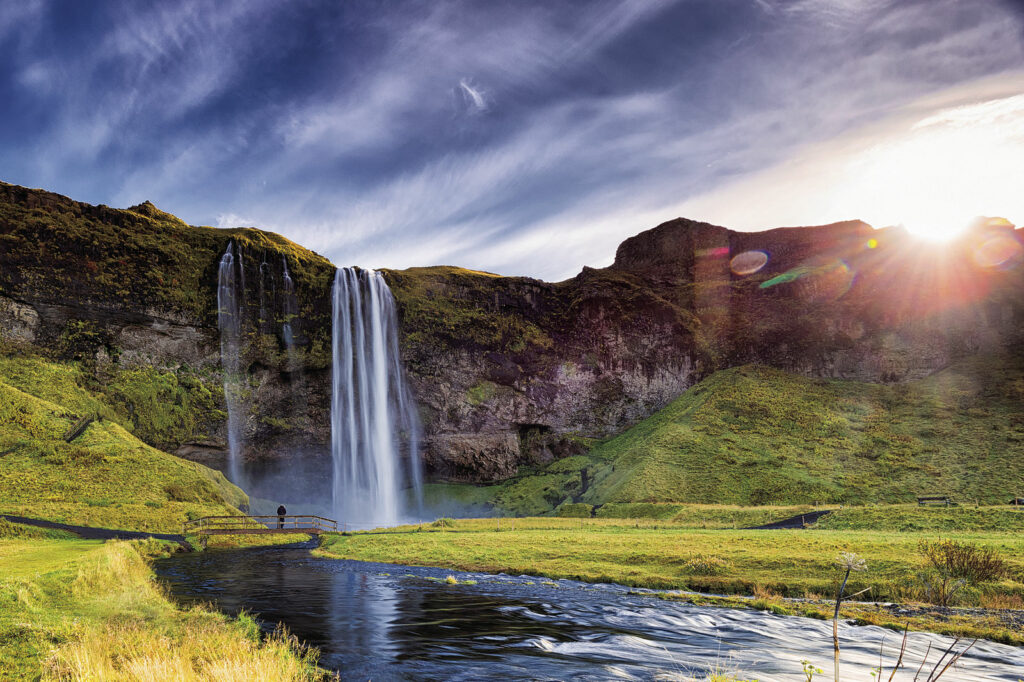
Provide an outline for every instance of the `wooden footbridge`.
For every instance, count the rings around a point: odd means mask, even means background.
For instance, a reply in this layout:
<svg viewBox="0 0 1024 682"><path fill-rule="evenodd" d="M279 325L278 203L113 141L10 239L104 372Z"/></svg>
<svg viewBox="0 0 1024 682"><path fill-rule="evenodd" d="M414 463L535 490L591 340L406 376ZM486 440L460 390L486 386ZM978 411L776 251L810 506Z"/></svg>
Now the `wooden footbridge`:
<svg viewBox="0 0 1024 682"><path fill-rule="evenodd" d="M241 534L267 534L288 533L317 535L328 532L338 532L338 521L314 515L260 515L258 516L209 516L183 523L183 534L214 535Z"/></svg>

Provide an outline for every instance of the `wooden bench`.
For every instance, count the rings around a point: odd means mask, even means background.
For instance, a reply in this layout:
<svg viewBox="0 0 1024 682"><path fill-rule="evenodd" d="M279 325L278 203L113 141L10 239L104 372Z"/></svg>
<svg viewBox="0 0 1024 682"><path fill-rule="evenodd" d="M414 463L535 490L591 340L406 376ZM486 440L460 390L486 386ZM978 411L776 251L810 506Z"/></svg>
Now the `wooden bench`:
<svg viewBox="0 0 1024 682"><path fill-rule="evenodd" d="M949 507L951 503L950 497L943 495L928 495L924 496L917 496L918 505L921 506L928 504L942 504Z"/></svg>

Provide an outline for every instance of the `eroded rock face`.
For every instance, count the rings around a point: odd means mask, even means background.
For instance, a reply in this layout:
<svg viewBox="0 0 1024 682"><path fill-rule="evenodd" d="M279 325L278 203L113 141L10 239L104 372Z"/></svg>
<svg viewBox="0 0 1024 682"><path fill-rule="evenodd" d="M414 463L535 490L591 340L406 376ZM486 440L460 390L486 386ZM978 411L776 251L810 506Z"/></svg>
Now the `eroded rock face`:
<svg viewBox="0 0 1024 682"><path fill-rule="evenodd" d="M31 343L35 341L40 322L38 313L32 306L18 302L5 296L0 296L0 340L16 343Z"/></svg>
<svg viewBox="0 0 1024 682"><path fill-rule="evenodd" d="M586 269L566 282L552 283L444 267L383 271L398 304L403 360L424 427L423 456L430 477L463 481L496 481L513 475L521 468L585 451L591 440L616 434L655 412L712 371L747 363L760 363L810 376L889 382L921 378L961 356L1019 344L1024 326L1024 279L1020 231L982 226L947 248L925 247L896 229L876 230L858 221L825 226L743 233L679 218L624 241L609 269ZM217 265L229 239L240 243L244 268L242 364L248 377L243 422L245 457L256 466L283 468L323 467L330 443L330 262L277 236L255 230L192 228L147 203L125 211L81 204L58 195L0 185L0 339L84 355L121 368L160 367L186 374L219 392L220 352L216 305ZM225 423L211 424L172 447L182 456L221 468L226 457ZM289 358L282 338L281 269L286 258L295 287L294 352Z"/></svg>

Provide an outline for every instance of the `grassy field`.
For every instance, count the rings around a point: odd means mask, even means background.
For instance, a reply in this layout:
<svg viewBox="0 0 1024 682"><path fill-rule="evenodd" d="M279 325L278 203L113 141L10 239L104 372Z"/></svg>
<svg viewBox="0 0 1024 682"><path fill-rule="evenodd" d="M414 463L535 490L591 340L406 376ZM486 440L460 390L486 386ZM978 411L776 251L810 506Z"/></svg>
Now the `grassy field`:
<svg viewBox="0 0 1024 682"><path fill-rule="evenodd" d="M204 608L178 609L164 595L144 557L167 551L167 546L157 542L109 542L21 538L0 532L0 679L85 680L237 680L246 679L313 680L325 677L316 665L316 652L303 649L285 633L262 639L257 625L246 615L234 620Z"/></svg>
<svg viewBox="0 0 1024 682"><path fill-rule="evenodd" d="M949 534L970 532L1024 533L1024 508L1015 506L990 506L922 507L914 505L894 505L849 507L834 510L814 524L814 528L826 530L867 530L910 532L939 532Z"/></svg>
<svg viewBox="0 0 1024 682"><path fill-rule="evenodd" d="M852 576L849 592L870 588L862 600L918 602L925 594L918 575L925 565L918 543L950 535L946 532L900 532L873 530L831 530L753 531L694 528L691 520L542 518L446 520L382 532L327 536L317 553L323 556L381 562L446 567L455 569L535 575L662 589L681 589L720 594L755 595L817 599L834 594L839 574L836 559L841 552L853 551L866 560L869 571ZM955 531L956 540L994 549L1010 566L1008 578L967 589L960 603L990 607L1024 605L1024 533L1007 531ZM1024 645L1024 633L1011 633L994 621L971 619L941 626L931 623L929 629L956 632L984 632L986 637Z"/></svg>

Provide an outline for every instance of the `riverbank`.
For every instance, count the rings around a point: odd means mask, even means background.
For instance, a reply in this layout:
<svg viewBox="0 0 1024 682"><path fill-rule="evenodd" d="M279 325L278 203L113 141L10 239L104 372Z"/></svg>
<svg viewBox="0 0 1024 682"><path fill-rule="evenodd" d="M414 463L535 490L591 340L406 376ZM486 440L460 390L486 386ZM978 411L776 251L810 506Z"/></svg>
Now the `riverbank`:
<svg viewBox="0 0 1024 682"><path fill-rule="evenodd" d="M316 556L574 579L590 582L610 582L638 587L755 597L744 600L725 598L715 603L725 606L752 606L795 615L830 617L827 601L834 593L839 575L836 559L841 552L855 552L867 562L868 571L852 575L848 593L867 590L861 599L922 605L927 589L919 577L924 565L919 542L940 538L939 532L898 532L863 530L708 530L649 520L536 518L532 519L458 519L372 532L325 536ZM1024 611L1024 538L1018 532L956 532L955 540L993 549L1008 563L1008 578L964 589L961 604L979 608L944 612L922 606L903 612L850 603L843 612L845 618L901 629L905 624L916 629L1024 645L1024 632L998 616L1002 611Z"/></svg>
<svg viewBox="0 0 1024 682"><path fill-rule="evenodd" d="M180 609L172 603L156 580L147 559L174 551L175 545L158 541L111 541L56 539L34 528L15 538L13 530L0 540L0 679L78 680L82 679L213 680L263 679L304 681L325 679L328 675L317 667L317 651L305 648L284 631L262 638L258 625L246 614L234 619L205 608Z"/></svg>

